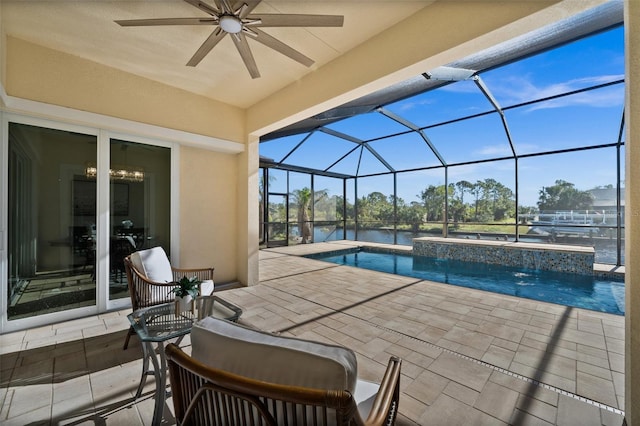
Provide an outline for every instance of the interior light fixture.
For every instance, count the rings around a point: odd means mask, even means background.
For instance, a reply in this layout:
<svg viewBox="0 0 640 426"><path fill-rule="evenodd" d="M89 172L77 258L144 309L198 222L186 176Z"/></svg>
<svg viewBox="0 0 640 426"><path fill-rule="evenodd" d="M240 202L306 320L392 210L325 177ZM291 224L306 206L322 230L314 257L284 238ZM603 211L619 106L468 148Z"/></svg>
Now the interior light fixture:
<svg viewBox="0 0 640 426"><path fill-rule="evenodd" d="M222 15L219 19L219 25L224 31L228 33L235 34L241 32L243 24L241 20L237 17L233 15Z"/></svg>
<svg viewBox="0 0 640 426"><path fill-rule="evenodd" d="M117 166L113 169L110 169L109 172L110 180L118 181L137 182L143 182L145 175L144 171L139 167L134 169L121 166ZM97 168L92 165L88 165L85 170L85 176L88 178L97 178Z"/></svg>

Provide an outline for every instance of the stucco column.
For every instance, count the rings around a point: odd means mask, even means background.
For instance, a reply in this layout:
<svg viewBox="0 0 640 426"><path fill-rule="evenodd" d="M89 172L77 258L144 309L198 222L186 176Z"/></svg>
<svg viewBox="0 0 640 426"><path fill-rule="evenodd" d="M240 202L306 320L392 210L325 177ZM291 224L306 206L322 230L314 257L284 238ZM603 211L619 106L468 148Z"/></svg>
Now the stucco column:
<svg viewBox="0 0 640 426"><path fill-rule="evenodd" d="M238 278L241 283L248 286L258 284L259 280L258 271L259 243L259 215L258 208L259 176L259 138L250 134L245 151L238 156L238 188L239 192L238 201L238 212L242 217L237 222L247 226L241 226L239 230L238 257L239 261L238 270Z"/></svg>
<svg viewBox="0 0 640 426"><path fill-rule="evenodd" d="M640 190L640 121L640 0L625 0L625 55L626 101L625 105L626 135L625 218L626 313L625 318L625 405L626 421L628 426L640 426L640 261Z"/></svg>
<svg viewBox="0 0 640 426"><path fill-rule="evenodd" d="M0 7L0 85L5 88L6 82L6 36L4 32L3 28L2 7ZM0 98L0 105L4 106L3 100Z"/></svg>

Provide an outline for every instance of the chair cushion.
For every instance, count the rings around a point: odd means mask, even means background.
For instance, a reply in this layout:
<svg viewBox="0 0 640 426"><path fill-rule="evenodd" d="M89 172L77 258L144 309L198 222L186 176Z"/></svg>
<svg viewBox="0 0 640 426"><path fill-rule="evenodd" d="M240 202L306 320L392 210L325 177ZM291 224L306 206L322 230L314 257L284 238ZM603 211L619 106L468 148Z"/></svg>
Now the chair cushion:
<svg viewBox="0 0 640 426"><path fill-rule="evenodd" d="M214 281L212 280L204 280L201 282L200 289L200 295L203 296L208 296L212 294L214 290Z"/></svg>
<svg viewBox="0 0 640 426"><path fill-rule="evenodd" d="M355 393L353 394L355 402L356 402L358 411L362 419L367 419L373 405L373 403L380 387L379 384L358 379L356 383Z"/></svg>
<svg viewBox="0 0 640 426"><path fill-rule="evenodd" d="M155 247L150 249L138 251L131 254L131 261L135 268L149 280L156 282L165 283L173 281L173 274L170 262L163 248L161 247Z"/></svg>
<svg viewBox="0 0 640 426"><path fill-rule="evenodd" d="M192 354L193 358L207 365L247 377L273 383L331 390L348 390L353 394L356 386L357 370L356 356L353 351L343 347L275 335L251 329L224 320L208 317L194 324L191 332Z"/></svg>

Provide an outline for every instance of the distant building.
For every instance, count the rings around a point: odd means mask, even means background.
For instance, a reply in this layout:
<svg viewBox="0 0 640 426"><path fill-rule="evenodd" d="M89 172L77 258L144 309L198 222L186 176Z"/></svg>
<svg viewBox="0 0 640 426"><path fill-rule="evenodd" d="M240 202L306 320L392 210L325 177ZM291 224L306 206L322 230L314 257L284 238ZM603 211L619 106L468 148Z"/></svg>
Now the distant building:
<svg viewBox="0 0 640 426"><path fill-rule="evenodd" d="M616 188L596 188L586 191L592 194L593 198L593 209L599 211L603 210L607 211L616 210L617 206L617 192ZM621 214L624 214L625 198L625 193L624 188L621 188Z"/></svg>

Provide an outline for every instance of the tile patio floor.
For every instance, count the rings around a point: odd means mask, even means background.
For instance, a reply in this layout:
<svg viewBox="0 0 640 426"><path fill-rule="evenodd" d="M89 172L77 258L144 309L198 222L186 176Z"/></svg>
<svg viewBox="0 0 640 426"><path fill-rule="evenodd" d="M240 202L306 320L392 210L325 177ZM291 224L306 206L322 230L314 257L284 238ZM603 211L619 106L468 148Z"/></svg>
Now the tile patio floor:
<svg viewBox="0 0 640 426"><path fill-rule="evenodd" d="M260 251L260 286L227 290L219 295L243 307L243 322L260 329L345 345L357 352L360 377L371 380L379 379L391 354L403 358L399 425L621 425L624 400L624 317L616 316L337 265L304 258L297 255L354 245L348 241L271 249ZM140 377L141 353L135 337L126 352L121 349L128 326L125 310L0 336L0 423L4 425L147 425L152 418L154 385L148 384L141 400L131 401ZM175 424L170 400L166 404L164 425Z"/></svg>

